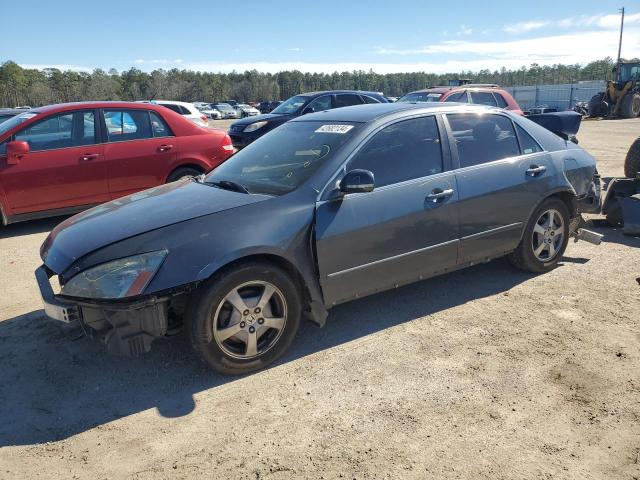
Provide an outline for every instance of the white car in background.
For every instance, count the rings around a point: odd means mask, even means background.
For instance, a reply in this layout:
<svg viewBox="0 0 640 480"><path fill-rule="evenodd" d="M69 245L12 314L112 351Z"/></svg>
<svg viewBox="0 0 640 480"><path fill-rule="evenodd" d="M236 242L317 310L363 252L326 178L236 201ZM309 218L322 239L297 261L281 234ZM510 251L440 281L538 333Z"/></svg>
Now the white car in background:
<svg viewBox="0 0 640 480"><path fill-rule="evenodd" d="M240 117L243 118L251 116L259 115L260 111L257 109L247 104L237 104L234 108L240 113Z"/></svg>
<svg viewBox="0 0 640 480"><path fill-rule="evenodd" d="M174 111L182 115L197 125L203 127L208 127L208 117L202 112L198 110L194 104L186 102L163 100L151 100L150 103L161 105Z"/></svg>
<svg viewBox="0 0 640 480"><path fill-rule="evenodd" d="M211 106L220 111L224 119L230 118L234 118L235 119L240 118L240 113L230 105L226 103L216 103Z"/></svg>
<svg viewBox="0 0 640 480"><path fill-rule="evenodd" d="M196 105L200 112L207 116L208 118L216 120L222 119L222 115L221 112L211 105L209 104L203 104L200 106L193 104Z"/></svg>

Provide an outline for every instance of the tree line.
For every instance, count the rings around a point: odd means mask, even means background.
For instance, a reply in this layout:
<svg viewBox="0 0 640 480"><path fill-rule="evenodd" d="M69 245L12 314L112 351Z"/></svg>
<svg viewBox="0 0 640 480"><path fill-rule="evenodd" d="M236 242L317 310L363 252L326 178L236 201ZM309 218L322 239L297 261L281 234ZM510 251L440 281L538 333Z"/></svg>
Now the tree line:
<svg viewBox="0 0 640 480"><path fill-rule="evenodd" d="M214 102L232 98L241 102L285 99L302 92L322 90L345 89L365 90L381 92L388 96L400 96L408 92L433 85L447 84L450 79L464 78L476 83L492 83L507 86L571 83L584 80L611 80L614 61L608 57L585 65L564 65L542 66L535 64L515 70L502 69L498 71L482 70L475 72L455 72L444 74L436 74L424 72L379 74L372 71L335 72L330 74L320 73L305 73L298 71L285 71L274 74L253 71L225 73L210 73L176 69L166 70L160 69L147 73L135 68L120 72L114 69L107 71L97 69L90 73L50 68L40 70L23 68L13 61L6 61L0 65L0 107L11 107L24 105L37 106L55 103L94 100L125 100L129 101L159 99Z"/></svg>

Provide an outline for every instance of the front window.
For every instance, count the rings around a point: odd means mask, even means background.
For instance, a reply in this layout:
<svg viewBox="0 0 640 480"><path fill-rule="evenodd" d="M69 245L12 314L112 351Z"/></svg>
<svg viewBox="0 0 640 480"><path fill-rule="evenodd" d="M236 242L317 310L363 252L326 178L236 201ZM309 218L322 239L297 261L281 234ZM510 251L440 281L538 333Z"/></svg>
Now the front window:
<svg viewBox="0 0 640 480"><path fill-rule="evenodd" d="M408 103L425 103L438 102L442 95L441 93L425 92L417 92L413 93L410 93L397 100L397 102Z"/></svg>
<svg viewBox="0 0 640 480"><path fill-rule="evenodd" d="M298 112L304 104L308 101L308 97L304 96L295 96L290 98L273 110L271 113L278 114L292 114Z"/></svg>
<svg viewBox="0 0 640 480"><path fill-rule="evenodd" d="M336 153L353 135L358 129L357 125L337 122L289 122L268 133L237 153L210 173L205 179L205 183L233 182L240 185L251 193L274 195L282 195L296 189L312 176L321 165L333 158Z"/></svg>
<svg viewBox="0 0 640 480"><path fill-rule="evenodd" d="M31 151L41 151L95 144L95 124L93 112L86 112L78 111L51 116L29 126L15 135L15 140L20 141L26 141L29 145Z"/></svg>

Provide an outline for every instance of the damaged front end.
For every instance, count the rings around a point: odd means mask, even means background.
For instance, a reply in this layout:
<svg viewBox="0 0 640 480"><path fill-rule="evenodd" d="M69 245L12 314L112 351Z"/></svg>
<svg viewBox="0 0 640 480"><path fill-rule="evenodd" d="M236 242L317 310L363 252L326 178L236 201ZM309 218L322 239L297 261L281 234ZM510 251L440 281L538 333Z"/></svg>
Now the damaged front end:
<svg viewBox="0 0 640 480"><path fill-rule="evenodd" d="M54 293L50 280L55 274L44 265L34 271L43 301L45 313L49 318L70 324L77 324L88 337L105 345L107 352L114 354L128 356L138 356L149 351L154 340L173 332L179 325L185 289L129 299L100 300L75 298Z"/></svg>

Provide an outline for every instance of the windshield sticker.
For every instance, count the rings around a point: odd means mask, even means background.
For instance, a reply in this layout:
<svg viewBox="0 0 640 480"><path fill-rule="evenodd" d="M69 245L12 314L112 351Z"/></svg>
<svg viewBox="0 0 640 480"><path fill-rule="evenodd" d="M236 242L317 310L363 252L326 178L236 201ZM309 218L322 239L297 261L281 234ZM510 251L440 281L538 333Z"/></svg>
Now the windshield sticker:
<svg viewBox="0 0 640 480"><path fill-rule="evenodd" d="M353 125L335 124L337 125L324 125L319 128L314 132L318 133L329 133L344 134L350 131L353 127Z"/></svg>

